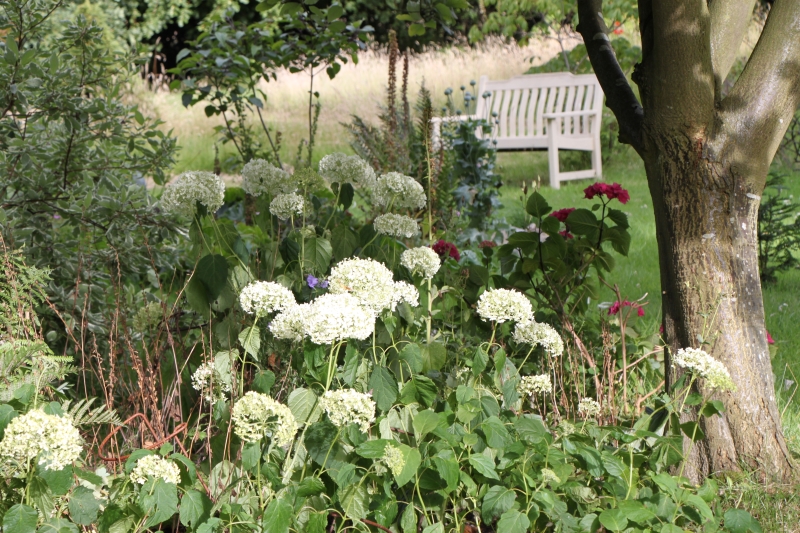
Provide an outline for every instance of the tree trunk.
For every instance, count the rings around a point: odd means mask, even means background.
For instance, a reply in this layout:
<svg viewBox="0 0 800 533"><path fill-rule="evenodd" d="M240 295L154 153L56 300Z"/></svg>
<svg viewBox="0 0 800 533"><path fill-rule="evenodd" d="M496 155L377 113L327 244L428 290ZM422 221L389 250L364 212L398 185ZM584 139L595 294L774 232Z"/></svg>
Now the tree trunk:
<svg viewBox="0 0 800 533"><path fill-rule="evenodd" d="M651 147L644 159L655 212L659 250L665 339L671 352L683 347L699 347L724 363L737 387L733 392L717 393L714 397L723 401L726 411L723 415L703 419L701 427L707 438L692 447L685 472L688 478L698 483L709 474L740 469L741 464L760 472L763 477L788 477L791 471L791 460L780 429L780 417L775 401L773 377L764 323L764 310L758 270L757 235L757 216L761 190L766 176L741 176L736 173L742 166L726 161L718 161L708 150L702 137L691 140L682 134L648 138ZM667 385L674 381L674 370L667 366ZM762 184L758 191L753 184ZM725 149L716 153L731 153Z"/></svg>

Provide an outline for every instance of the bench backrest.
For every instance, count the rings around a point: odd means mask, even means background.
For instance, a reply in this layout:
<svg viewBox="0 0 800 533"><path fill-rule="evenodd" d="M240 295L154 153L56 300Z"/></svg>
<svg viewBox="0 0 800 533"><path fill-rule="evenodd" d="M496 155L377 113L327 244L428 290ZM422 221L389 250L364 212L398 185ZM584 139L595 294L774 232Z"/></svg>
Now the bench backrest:
<svg viewBox="0 0 800 533"><path fill-rule="evenodd" d="M547 135L547 121L544 115L548 113L571 112L601 113L603 102L602 90L594 74L578 75L566 72L523 75L509 79L493 81L484 76L480 80L476 113L478 117L493 120L499 120L495 130L495 138L534 137L543 137ZM570 118L564 120L563 135L574 135L587 136L593 133L589 128L600 127L599 120L590 121L586 118ZM483 94L488 91L491 95L484 99ZM491 117L493 112L497 112L497 117Z"/></svg>

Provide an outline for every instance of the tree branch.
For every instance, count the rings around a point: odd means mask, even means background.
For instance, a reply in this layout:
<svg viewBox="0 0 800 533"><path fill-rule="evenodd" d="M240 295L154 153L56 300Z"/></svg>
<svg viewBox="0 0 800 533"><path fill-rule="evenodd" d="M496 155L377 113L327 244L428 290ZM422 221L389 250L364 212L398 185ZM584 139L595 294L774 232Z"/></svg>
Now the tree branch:
<svg viewBox="0 0 800 533"><path fill-rule="evenodd" d="M620 125L620 142L630 144L641 154L644 148L642 129L644 112L617 60L607 35L608 30L601 15L602 0L578 0L579 23L577 30L582 36L594 71L606 96L606 105L612 110Z"/></svg>
<svg viewBox="0 0 800 533"><path fill-rule="evenodd" d="M709 4L709 9L711 20L710 33L712 66L715 79L716 97L721 100L721 88L736 58L738 50L750 23L756 0L712 0Z"/></svg>
<svg viewBox="0 0 800 533"><path fill-rule="evenodd" d="M760 182L755 184L758 189L762 188L767 171L794 114L800 104L800 3L796 0L775 0L759 40L743 72L727 97L721 103L722 135L725 148L739 152L732 154L741 167L738 171L739 175L759 177Z"/></svg>

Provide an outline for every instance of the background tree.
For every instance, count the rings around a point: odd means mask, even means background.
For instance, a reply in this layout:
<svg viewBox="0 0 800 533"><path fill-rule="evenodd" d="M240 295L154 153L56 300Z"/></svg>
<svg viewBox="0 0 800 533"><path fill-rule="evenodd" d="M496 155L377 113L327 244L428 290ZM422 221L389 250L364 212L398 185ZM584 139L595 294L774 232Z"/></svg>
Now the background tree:
<svg viewBox="0 0 800 533"><path fill-rule="evenodd" d="M769 166L800 101L800 3L790 0L775 0L747 66L727 94L722 89L749 24L756 0L640 0L638 8L643 55L632 76L639 89L641 103L623 74L607 37L609 31L602 17L603 0L578 0L579 30L586 44L593 67L620 125L620 140L633 146L643 160L654 205L661 270L664 332L669 352L686 346L703 347L728 366L738 391L719 395L727 411L722 418L700 426L706 437L701 446L693 448L688 475L696 481L711 472L734 470L744 463L770 476L788 478L791 462L780 427L767 342L758 266L757 213Z"/></svg>

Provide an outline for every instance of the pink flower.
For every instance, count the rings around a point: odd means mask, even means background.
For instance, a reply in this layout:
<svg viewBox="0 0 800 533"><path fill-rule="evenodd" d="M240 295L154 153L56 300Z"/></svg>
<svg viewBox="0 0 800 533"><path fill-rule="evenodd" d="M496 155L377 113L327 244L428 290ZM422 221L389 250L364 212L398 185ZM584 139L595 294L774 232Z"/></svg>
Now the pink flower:
<svg viewBox="0 0 800 533"><path fill-rule="evenodd" d="M569 214L575 210L575 208L564 208L559 210L553 211L549 216L553 217L559 220L560 222L565 223Z"/></svg>
<svg viewBox="0 0 800 533"><path fill-rule="evenodd" d="M637 314L639 317L643 317L645 315L645 311L643 307L637 307Z"/></svg>
<svg viewBox="0 0 800 533"><path fill-rule="evenodd" d="M616 315L620 310L620 301L619 303L618 301L613 303L611 307L609 308L608 313L610 315Z"/></svg>
<svg viewBox="0 0 800 533"><path fill-rule="evenodd" d="M773 345L771 344L775 344L775 342L768 331L767 330L766 335L768 344Z"/></svg>
<svg viewBox="0 0 800 533"><path fill-rule="evenodd" d="M586 199L592 199L596 196L605 196L610 199L618 199L623 205L631 199L628 191L622 188L621 184L615 183L610 185L606 183L598 182L586 188L584 191Z"/></svg>

